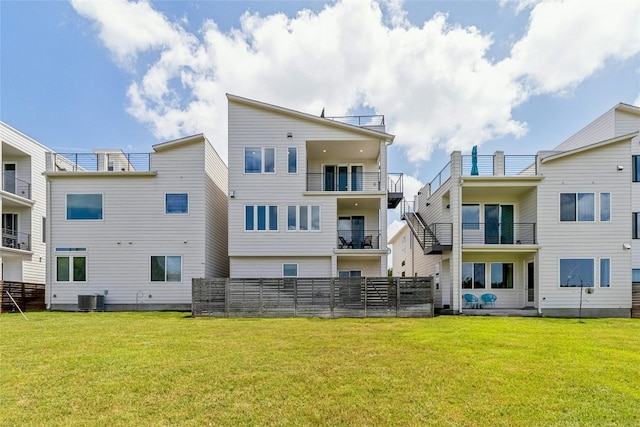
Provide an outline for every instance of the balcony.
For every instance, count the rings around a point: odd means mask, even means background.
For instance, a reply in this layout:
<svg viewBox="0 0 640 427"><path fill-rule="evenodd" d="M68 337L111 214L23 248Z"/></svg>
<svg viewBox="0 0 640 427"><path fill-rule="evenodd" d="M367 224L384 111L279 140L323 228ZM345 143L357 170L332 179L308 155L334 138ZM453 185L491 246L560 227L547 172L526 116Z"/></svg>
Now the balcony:
<svg viewBox="0 0 640 427"><path fill-rule="evenodd" d="M150 171L151 153L132 153L114 152L112 153L53 153L53 159L54 171L89 172L122 172L141 171L146 172Z"/></svg>
<svg viewBox="0 0 640 427"><path fill-rule="evenodd" d="M500 152L494 155L479 155L475 156L476 168L473 168L474 156L470 155L465 155L461 156L461 175L466 176L471 176L475 175L480 176L537 176L537 155L505 155Z"/></svg>
<svg viewBox="0 0 640 427"><path fill-rule="evenodd" d="M536 245L536 223L462 223L462 244L473 245Z"/></svg>
<svg viewBox="0 0 640 427"><path fill-rule="evenodd" d="M2 186L3 191L16 195L23 198L31 200L31 183L20 179L16 178L14 172L3 172L3 181Z"/></svg>
<svg viewBox="0 0 640 427"><path fill-rule="evenodd" d="M7 248L31 251L31 235L27 233L23 233L8 229L2 229L2 247Z"/></svg>
<svg viewBox="0 0 640 427"><path fill-rule="evenodd" d="M360 250L367 249L380 249L380 230L348 229L350 230L339 230L337 233L337 240L336 244L338 249Z"/></svg>
<svg viewBox="0 0 640 427"><path fill-rule="evenodd" d="M376 192L383 191L380 172L368 172L348 173L345 167L344 172L307 173L306 190L318 192ZM388 208L395 208L403 198L403 174L388 174L387 179L388 201Z"/></svg>

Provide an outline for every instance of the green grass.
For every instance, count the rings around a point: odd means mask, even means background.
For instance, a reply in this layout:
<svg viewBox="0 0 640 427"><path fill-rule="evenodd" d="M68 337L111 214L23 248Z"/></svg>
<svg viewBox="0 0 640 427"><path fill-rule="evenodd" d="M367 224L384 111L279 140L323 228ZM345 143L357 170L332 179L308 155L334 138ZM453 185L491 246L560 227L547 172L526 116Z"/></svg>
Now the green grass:
<svg viewBox="0 0 640 427"><path fill-rule="evenodd" d="M546 425L575 426L640 425L640 321L629 319L588 319L581 323L572 319L470 317L439 317L432 319L193 319L184 313L78 313L28 312L29 322L14 314L0 314L0 425L301 425L354 425L535 426Z"/></svg>

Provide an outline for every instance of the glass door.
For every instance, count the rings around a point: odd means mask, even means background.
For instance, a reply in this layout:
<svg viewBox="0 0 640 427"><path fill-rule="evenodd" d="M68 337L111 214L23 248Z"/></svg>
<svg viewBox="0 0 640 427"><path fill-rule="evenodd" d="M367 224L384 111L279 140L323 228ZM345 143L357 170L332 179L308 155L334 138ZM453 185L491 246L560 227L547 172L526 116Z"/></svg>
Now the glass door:
<svg viewBox="0 0 640 427"><path fill-rule="evenodd" d="M333 165L324 165L324 191L335 191L335 179L336 167Z"/></svg>
<svg viewBox="0 0 640 427"><path fill-rule="evenodd" d="M10 248L18 248L18 215L13 213L2 213L2 246Z"/></svg>
<svg viewBox="0 0 640 427"><path fill-rule="evenodd" d="M535 301L535 284L534 279L535 281L534 262L528 262L527 265L527 305L530 306L534 305Z"/></svg>
<svg viewBox="0 0 640 427"><path fill-rule="evenodd" d="M348 167L346 166L338 166L338 191L348 191Z"/></svg>
<svg viewBox="0 0 640 427"><path fill-rule="evenodd" d="M363 191L363 166L351 166L351 191Z"/></svg>
<svg viewBox="0 0 640 427"><path fill-rule="evenodd" d="M3 190L12 194L16 194L16 163L5 163L3 166Z"/></svg>
<svg viewBox="0 0 640 427"><path fill-rule="evenodd" d="M364 216L352 216L351 220L352 234L352 240L353 244L356 249L362 248L364 242L365 226L365 220Z"/></svg>
<svg viewBox="0 0 640 427"><path fill-rule="evenodd" d="M501 239L502 244L514 244L514 220L513 205L501 205L501 221L500 225Z"/></svg>
<svg viewBox="0 0 640 427"><path fill-rule="evenodd" d="M485 244L499 244L499 235L500 205L485 205Z"/></svg>

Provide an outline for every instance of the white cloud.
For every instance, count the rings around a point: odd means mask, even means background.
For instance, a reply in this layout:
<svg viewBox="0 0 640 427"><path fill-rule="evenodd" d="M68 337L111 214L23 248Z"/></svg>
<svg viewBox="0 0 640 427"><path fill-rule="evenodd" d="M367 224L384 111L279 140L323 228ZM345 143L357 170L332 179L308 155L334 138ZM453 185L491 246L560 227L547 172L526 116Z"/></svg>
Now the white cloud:
<svg viewBox="0 0 640 427"><path fill-rule="evenodd" d="M72 2L77 12L96 23L100 37L117 62L130 71L134 65L144 70L142 77L136 75L127 92L130 102L128 112L151 127L158 139L168 139L204 131L222 157L226 159L226 92L317 114L325 106L328 115L341 115L363 104L386 116L387 130L397 135L395 144L404 148L410 161L427 160L435 149L464 150L502 136L522 137L528 126L513 119L512 109L539 93L564 93L601 68L606 61L627 58L639 52L637 31L638 1L627 0L610 7L610 2L588 1L540 2L521 0L515 10L531 9L528 32L513 47L511 56L496 64L486 55L494 40L476 28L450 24L448 16L438 13L419 27L408 22L401 0L368 1L342 0L327 5L318 14L304 9L291 19L283 14L263 15L244 13L237 28L223 33L211 19L195 34L184 30L182 18L173 23L148 2Z"/></svg>

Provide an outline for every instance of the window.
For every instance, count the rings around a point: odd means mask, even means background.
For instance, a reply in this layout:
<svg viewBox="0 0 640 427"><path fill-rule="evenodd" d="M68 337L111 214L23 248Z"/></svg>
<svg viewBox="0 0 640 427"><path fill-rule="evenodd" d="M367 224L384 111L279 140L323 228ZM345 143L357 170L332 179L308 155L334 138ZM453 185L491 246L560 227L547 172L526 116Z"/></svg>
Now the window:
<svg viewBox="0 0 640 427"><path fill-rule="evenodd" d="M594 281L594 259L560 259L560 275L559 279L560 287L593 287Z"/></svg>
<svg viewBox="0 0 640 427"><path fill-rule="evenodd" d="M479 230L480 226L480 205L462 205L462 224L463 230Z"/></svg>
<svg viewBox="0 0 640 427"><path fill-rule="evenodd" d="M491 263L491 289L513 289L513 263Z"/></svg>
<svg viewBox="0 0 640 427"><path fill-rule="evenodd" d="M287 206L287 229L291 231L320 231L320 206L306 206Z"/></svg>
<svg viewBox="0 0 640 427"><path fill-rule="evenodd" d="M632 269L632 282L635 283L640 283L640 269Z"/></svg>
<svg viewBox="0 0 640 427"><path fill-rule="evenodd" d="M611 221L611 194L607 192L608 193L600 193L600 222L607 222Z"/></svg>
<svg viewBox="0 0 640 427"><path fill-rule="evenodd" d="M46 217L42 217L42 243L46 243Z"/></svg>
<svg viewBox="0 0 640 427"><path fill-rule="evenodd" d="M102 194L66 194L66 216L67 220L103 220L103 198Z"/></svg>
<svg viewBox="0 0 640 427"><path fill-rule="evenodd" d="M485 289L485 263L462 263L462 289Z"/></svg>
<svg viewBox="0 0 640 427"><path fill-rule="evenodd" d="M632 238L635 239L640 239L640 212L636 212L632 213Z"/></svg>
<svg viewBox="0 0 640 427"><path fill-rule="evenodd" d="M173 194L167 193L165 196L165 214L188 214L188 194L184 193L177 193Z"/></svg>
<svg viewBox="0 0 640 427"><path fill-rule="evenodd" d="M151 256L151 281L158 282L181 282L181 266L182 256Z"/></svg>
<svg viewBox="0 0 640 427"><path fill-rule="evenodd" d="M610 265L612 260L604 258L600 260L600 287L610 287L610 282L611 270Z"/></svg>
<svg viewBox="0 0 640 427"><path fill-rule="evenodd" d="M297 277L298 275L298 264L283 264L283 277Z"/></svg>
<svg viewBox="0 0 640 427"><path fill-rule="evenodd" d="M640 155L636 155L632 156L632 181L635 182L640 182Z"/></svg>
<svg viewBox="0 0 640 427"><path fill-rule="evenodd" d="M564 222L571 221L595 221L595 208L594 204L595 198L593 193L560 193L560 220Z"/></svg>
<svg viewBox="0 0 640 427"><path fill-rule="evenodd" d="M245 231L278 231L278 211L277 206L268 206L260 205L256 206L248 205L245 208Z"/></svg>
<svg viewBox="0 0 640 427"><path fill-rule="evenodd" d="M288 173L293 174L297 173L297 148L295 147L288 147Z"/></svg>
<svg viewBox="0 0 640 427"><path fill-rule="evenodd" d="M275 173L275 148L271 147L245 147L245 173Z"/></svg>
<svg viewBox="0 0 640 427"><path fill-rule="evenodd" d="M59 282L86 282L86 256L56 256L56 280Z"/></svg>
<svg viewBox="0 0 640 427"><path fill-rule="evenodd" d="M339 271L339 277L341 278L360 277L362 276L362 274L361 270L351 270L347 271Z"/></svg>

